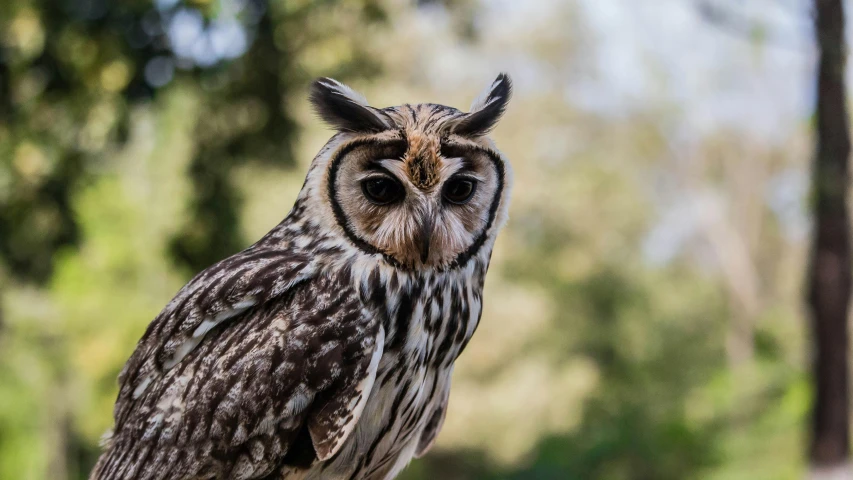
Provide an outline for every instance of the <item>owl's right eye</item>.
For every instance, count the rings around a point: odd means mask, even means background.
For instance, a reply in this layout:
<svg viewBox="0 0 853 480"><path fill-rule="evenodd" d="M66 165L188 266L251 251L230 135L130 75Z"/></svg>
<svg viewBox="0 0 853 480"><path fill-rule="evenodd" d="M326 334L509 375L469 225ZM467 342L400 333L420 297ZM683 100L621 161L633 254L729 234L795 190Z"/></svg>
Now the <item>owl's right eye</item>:
<svg viewBox="0 0 853 480"><path fill-rule="evenodd" d="M372 203L379 205L385 205L396 202L403 198L404 194L403 186L396 181L387 177L374 177L366 179L362 183L362 190L366 198Z"/></svg>

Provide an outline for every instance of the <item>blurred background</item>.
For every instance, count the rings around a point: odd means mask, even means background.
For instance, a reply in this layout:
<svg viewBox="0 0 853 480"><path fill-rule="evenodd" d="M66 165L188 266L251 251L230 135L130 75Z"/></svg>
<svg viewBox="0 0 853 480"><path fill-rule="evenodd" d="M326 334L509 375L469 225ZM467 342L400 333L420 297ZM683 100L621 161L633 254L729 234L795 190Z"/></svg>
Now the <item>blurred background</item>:
<svg viewBox="0 0 853 480"><path fill-rule="evenodd" d="M433 101L463 108L501 71L509 72L516 85L514 100L493 138L513 162L516 177L510 222L498 241L486 288L483 322L457 366L448 417L436 448L405 470L403 480L450 479L794 479L804 475L811 390L803 289L810 224L807 205L815 59L809 3L796 0L494 0L3 0L0 4L0 479L84 479L98 455L98 438L111 424L117 374L149 322L193 273L249 245L287 215L313 156L331 134L311 113L306 100L308 82L320 75L345 80L379 106Z"/></svg>

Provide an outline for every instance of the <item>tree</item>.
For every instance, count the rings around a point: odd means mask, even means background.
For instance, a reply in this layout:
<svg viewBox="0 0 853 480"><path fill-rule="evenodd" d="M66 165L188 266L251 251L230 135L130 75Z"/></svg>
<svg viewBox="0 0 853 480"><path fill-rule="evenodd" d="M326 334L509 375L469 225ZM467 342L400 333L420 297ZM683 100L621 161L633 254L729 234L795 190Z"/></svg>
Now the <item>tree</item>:
<svg viewBox="0 0 853 480"><path fill-rule="evenodd" d="M849 214L847 210L850 144L845 87L844 9L842 0L815 0L815 33L819 51L816 120L816 149L812 169L814 221L813 239L808 276L808 296L814 340L814 378L816 382L810 452L810 462L816 479L838 474L829 472L847 469L850 448L849 423L848 311L851 285L851 258ZM842 478L850 478L850 472L845 472Z"/></svg>

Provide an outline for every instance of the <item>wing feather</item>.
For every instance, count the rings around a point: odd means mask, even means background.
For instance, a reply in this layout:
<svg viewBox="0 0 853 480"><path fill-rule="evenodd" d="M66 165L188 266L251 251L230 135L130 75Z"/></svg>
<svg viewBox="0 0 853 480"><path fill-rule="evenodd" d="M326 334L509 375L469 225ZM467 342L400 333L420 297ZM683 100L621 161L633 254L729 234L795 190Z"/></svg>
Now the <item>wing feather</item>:
<svg viewBox="0 0 853 480"><path fill-rule="evenodd" d="M432 448L443 425L446 416L449 399L450 382L448 378L443 393L436 404L424 429L421 434L415 453L415 458L422 458Z"/></svg>
<svg viewBox="0 0 853 480"><path fill-rule="evenodd" d="M384 349L385 333L380 323L371 355L366 376L358 376L350 375L344 376L340 388L332 390L335 395L329 395L328 400L319 405L318 412L309 419L308 426L314 447L320 460L327 460L337 453L343 444L343 440L349 437L364 409L376 377L378 365Z"/></svg>
<svg viewBox="0 0 853 480"><path fill-rule="evenodd" d="M120 376L120 391L115 410L116 425L108 447L92 475L92 479L219 478L260 478L281 467L288 451L307 428L316 457L325 460L336 453L355 426L369 396L384 347L384 332L378 319L365 308L345 277L327 273L320 275L309 260L291 255L269 255L247 262L221 262L193 279L152 323ZM192 349L180 346L192 341Z"/></svg>
<svg viewBox="0 0 853 480"><path fill-rule="evenodd" d="M119 423L126 413L121 407L132 403L127 398L140 398L152 382L174 367L202 341L205 335L219 324L238 316L253 306L268 302L286 293L288 289L316 275L316 267L306 255L295 254L289 250L250 249L217 263L199 274L189 282L151 323L119 376L120 389L115 415Z"/></svg>

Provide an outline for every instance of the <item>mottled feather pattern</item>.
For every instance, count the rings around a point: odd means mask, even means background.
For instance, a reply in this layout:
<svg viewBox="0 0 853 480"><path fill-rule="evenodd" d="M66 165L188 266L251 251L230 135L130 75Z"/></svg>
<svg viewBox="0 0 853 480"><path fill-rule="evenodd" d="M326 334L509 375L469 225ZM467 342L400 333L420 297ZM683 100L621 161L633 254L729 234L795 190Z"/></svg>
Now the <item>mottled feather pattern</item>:
<svg viewBox="0 0 853 480"><path fill-rule="evenodd" d="M314 158L299 198L288 216L255 245L212 266L194 277L150 324L118 378L120 387L114 413L115 427L92 474L93 479L186 479L391 480L416 456L424 455L435 441L447 411L453 365L478 326L482 309L482 290L496 234L506 218L511 175L509 165L486 138L459 136L453 129L470 115L449 107L431 104L374 109L348 87L326 78L317 82L311 98L340 130ZM375 245L347 215L348 207L339 195L340 182L351 182L353 178L335 176L341 164L368 159L404 162L411 188L423 190L423 201L441 196L437 184L459 170L477 168L488 197L444 213L445 217L471 215L436 227L437 235L456 240L429 244L437 248L455 248L412 262L396 250ZM411 210L424 216L442 207L436 206ZM503 101L499 90L487 106ZM492 88L509 88L497 79Z"/></svg>
<svg viewBox="0 0 853 480"><path fill-rule="evenodd" d="M261 462L254 457L254 470L263 471L275 466L304 422L309 404L319 414L313 421L323 438L322 428L337 418L324 419L323 414L338 415L334 407L323 413L324 406L358 399L357 382L366 375L379 327L376 317L367 315L355 293L336 277L322 276L314 284L324 287L320 295L306 285L296 288L281 301L257 306L227 328L217 329L178 365L153 384L145 394L132 403L133 415L114 432L112 448L120 451L126 441L132 449L139 440L158 445L157 458L145 458L145 462L160 461L180 449L183 461L172 462L175 470L168 478L182 478L186 475L198 475L193 466L202 464L200 457L222 453L222 460L210 463L206 468L227 479L241 458L230 449L265 452ZM155 478L109 471L105 469L103 478ZM129 466L142 460L124 458L119 466ZM136 449L137 455L153 454Z"/></svg>

